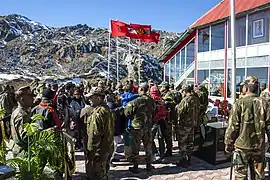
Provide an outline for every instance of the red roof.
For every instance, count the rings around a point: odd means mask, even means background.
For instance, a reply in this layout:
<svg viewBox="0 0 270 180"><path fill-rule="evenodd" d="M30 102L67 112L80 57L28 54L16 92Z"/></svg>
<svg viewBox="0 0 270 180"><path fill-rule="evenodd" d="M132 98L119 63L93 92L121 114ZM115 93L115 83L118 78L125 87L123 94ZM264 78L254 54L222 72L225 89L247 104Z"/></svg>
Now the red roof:
<svg viewBox="0 0 270 180"><path fill-rule="evenodd" d="M226 18L230 16L230 0L222 0L221 2L210 10L204 15L191 25L191 29L192 28L204 25ZM270 3L270 0L235 0L236 10L236 14L247 11L248 10L263 6Z"/></svg>

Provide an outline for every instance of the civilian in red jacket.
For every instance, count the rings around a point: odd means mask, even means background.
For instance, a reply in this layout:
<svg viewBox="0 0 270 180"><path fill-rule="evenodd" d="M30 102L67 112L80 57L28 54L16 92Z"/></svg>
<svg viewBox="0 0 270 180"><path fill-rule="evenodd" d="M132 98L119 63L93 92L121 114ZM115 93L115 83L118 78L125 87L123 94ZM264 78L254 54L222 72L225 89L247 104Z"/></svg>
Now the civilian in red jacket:
<svg viewBox="0 0 270 180"><path fill-rule="evenodd" d="M166 130L165 119L167 115L167 112L164 100L161 98L160 93L157 87L156 86L152 86L150 90L151 97L155 100L156 105L156 109L155 114L153 117L152 128L152 135L153 139L152 146L152 152L155 157L160 156L161 158L164 157L165 149L164 137L166 133ZM158 151L155 144L154 139L156 135L157 134L158 134L159 152Z"/></svg>

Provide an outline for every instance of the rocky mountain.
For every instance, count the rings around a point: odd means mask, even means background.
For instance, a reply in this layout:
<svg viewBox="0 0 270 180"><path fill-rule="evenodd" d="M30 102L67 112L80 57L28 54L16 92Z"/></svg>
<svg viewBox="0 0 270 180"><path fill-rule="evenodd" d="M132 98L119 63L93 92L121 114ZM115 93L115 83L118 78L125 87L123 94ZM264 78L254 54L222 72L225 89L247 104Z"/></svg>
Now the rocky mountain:
<svg viewBox="0 0 270 180"><path fill-rule="evenodd" d="M51 76L55 77L78 76L83 76L88 78L101 77L107 77L109 34L108 29L102 28L93 28L86 25L79 24L74 26L69 26L58 28L50 27L29 19L24 16L14 14L0 17L0 72L8 74L17 74L32 77L38 77ZM157 59L166 49L172 45L180 34L158 31L161 35L159 44L147 43L138 43L133 39L130 44L128 38L118 38L119 64L119 76L121 79L133 73L138 77L138 69L140 69L142 79L154 78L157 81L161 81L162 75L162 70ZM117 43L115 38L111 38L110 46L111 44L110 55L111 59L110 74L110 79L116 79L116 71Z"/></svg>

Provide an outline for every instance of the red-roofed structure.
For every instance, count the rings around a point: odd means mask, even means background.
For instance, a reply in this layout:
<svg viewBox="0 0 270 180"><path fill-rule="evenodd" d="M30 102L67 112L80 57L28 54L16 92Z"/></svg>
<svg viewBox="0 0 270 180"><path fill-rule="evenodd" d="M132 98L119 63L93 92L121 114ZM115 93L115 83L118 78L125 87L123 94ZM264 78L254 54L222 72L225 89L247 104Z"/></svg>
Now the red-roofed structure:
<svg viewBox="0 0 270 180"><path fill-rule="evenodd" d="M204 15L196 21L189 27L191 28L198 27L221 20L230 16L230 0L222 0L221 2L210 10ZM270 0L235 0L236 8L236 14L242 13L259 7L266 6L270 3Z"/></svg>
<svg viewBox="0 0 270 180"><path fill-rule="evenodd" d="M207 12L190 26L181 36L172 47L171 47L159 58L160 62L164 64L164 80L168 81L177 87L182 84L194 84L201 83L206 85L209 91L209 95L214 96L220 96L225 99L230 97L231 77L231 67L232 69L230 42L230 0L223 0ZM236 66L236 80L238 84L246 77L252 75L257 76L260 82L270 84L270 35L270 0L235 0L236 18L236 24L235 28L236 36L237 55Z"/></svg>

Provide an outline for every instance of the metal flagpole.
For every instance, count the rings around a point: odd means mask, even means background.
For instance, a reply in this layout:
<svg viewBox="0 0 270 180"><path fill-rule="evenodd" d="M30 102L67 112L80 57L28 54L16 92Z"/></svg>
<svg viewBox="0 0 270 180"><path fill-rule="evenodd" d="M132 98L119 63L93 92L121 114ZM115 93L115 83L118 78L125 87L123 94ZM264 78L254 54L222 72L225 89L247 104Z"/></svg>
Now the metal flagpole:
<svg viewBox="0 0 270 180"><path fill-rule="evenodd" d="M109 35L108 40L108 63L107 67L108 65L107 70L107 82L109 82L110 76L110 51L111 45L110 47L111 37L111 28L110 27L111 23L110 25L111 21L110 19L109 24L109 33L108 37Z"/></svg>
<svg viewBox="0 0 270 180"><path fill-rule="evenodd" d="M140 39L139 41L139 62L138 75L139 81L138 79L138 83L140 86L141 78L141 72L140 74L141 66L141 59L140 52L141 54L140 50L141 46L140 48L141 44Z"/></svg>
<svg viewBox="0 0 270 180"><path fill-rule="evenodd" d="M231 97L234 103L236 99L236 52L235 35L235 0L230 0L231 17L231 41L232 57L231 56L232 62L232 84L231 82L232 88L231 86L232 92Z"/></svg>
<svg viewBox="0 0 270 180"><path fill-rule="evenodd" d="M117 53L117 82L119 82L119 55L118 42L118 37L116 37Z"/></svg>
<svg viewBox="0 0 270 180"><path fill-rule="evenodd" d="M131 46L130 48L131 44L131 38L129 36L129 55L131 52Z"/></svg>

